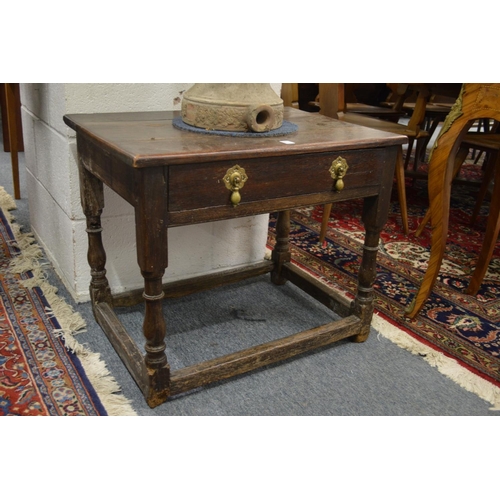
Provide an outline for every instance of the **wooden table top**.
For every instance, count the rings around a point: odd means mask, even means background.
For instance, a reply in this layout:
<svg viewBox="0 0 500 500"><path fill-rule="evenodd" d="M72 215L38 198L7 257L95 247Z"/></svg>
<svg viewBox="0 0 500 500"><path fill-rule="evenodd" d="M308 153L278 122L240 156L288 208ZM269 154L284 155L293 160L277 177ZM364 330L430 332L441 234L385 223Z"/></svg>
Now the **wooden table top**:
<svg viewBox="0 0 500 500"><path fill-rule="evenodd" d="M233 137L191 132L174 128L171 121L181 113L169 111L86 114L72 114L63 116L65 123L79 134L84 136L112 155L134 168L153 167L175 164L189 164L223 160L294 155L308 153L317 153L340 150L350 150L399 145L407 142L407 137L346 123L317 114L286 108L284 119L297 125L298 131L284 136L264 137Z"/></svg>

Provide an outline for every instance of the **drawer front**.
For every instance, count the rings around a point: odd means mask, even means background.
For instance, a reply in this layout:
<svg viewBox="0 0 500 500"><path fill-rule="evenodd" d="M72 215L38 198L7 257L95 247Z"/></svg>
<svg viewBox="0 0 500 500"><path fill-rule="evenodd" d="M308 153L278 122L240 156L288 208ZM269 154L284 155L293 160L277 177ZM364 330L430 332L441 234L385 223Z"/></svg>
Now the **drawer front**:
<svg viewBox="0 0 500 500"><path fill-rule="evenodd" d="M244 169L247 178L239 193L241 197L240 205L269 200L335 191L335 182L330 171L333 162L340 157L346 160L348 168L343 179L343 192L381 185L383 169L394 169L394 155L388 155L386 149L368 149L368 150L299 155L284 157L253 159L244 159L232 162L219 162L190 165L174 165L169 167L169 212L177 212L233 205L231 199L232 191L225 186L224 178L229 170L237 165Z"/></svg>

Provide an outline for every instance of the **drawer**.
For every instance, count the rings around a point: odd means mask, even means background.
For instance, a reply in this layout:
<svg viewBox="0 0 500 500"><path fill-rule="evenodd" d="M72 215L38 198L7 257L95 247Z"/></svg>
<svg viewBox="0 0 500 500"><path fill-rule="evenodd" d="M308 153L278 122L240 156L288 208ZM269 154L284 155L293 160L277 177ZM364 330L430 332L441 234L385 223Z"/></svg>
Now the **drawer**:
<svg viewBox="0 0 500 500"><path fill-rule="evenodd" d="M343 194L348 191L368 187L378 186L382 179L382 170L389 168L394 169L394 155L387 155L387 148L352 151L342 151L331 153L296 155L285 157L271 157L186 165L173 165L169 167L168 177L169 193L169 212L176 212L226 206L232 206L231 199L232 192L226 187L224 179L229 169L237 165L245 170L247 178L239 192L241 196L240 205L268 200L335 191L335 182L329 171L334 161L340 156L346 160L348 168L343 180L344 184ZM392 160L390 165L388 159Z"/></svg>

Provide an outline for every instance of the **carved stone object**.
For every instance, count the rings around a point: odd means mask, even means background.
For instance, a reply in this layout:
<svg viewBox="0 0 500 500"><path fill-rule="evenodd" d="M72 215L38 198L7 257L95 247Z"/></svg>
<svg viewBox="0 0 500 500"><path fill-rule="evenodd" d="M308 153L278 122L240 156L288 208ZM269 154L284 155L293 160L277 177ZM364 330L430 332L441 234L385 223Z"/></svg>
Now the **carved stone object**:
<svg viewBox="0 0 500 500"><path fill-rule="evenodd" d="M283 118L283 102L269 84L238 84L226 83L216 84L212 83L204 84L196 83L184 93L182 103L182 120L189 125L209 130L216 130L242 132L265 132L276 129L282 126Z"/></svg>

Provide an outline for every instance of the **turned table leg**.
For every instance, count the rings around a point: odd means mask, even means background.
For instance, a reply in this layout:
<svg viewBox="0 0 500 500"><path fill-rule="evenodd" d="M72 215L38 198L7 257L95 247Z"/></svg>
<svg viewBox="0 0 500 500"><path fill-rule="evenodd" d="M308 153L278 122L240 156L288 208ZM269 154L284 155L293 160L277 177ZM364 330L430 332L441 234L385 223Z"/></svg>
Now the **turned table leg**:
<svg viewBox="0 0 500 500"><path fill-rule="evenodd" d="M275 266L271 274L271 280L274 284L279 285L285 284L287 280L283 275L283 265L291 260L291 254L289 244L290 222L290 211L286 210L278 213L276 228L276 241L274 250L272 252L272 259L274 262Z"/></svg>
<svg viewBox="0 0 500 500"><path fill-rule="evenodd" d="M143 325L143 333L146 340L145 346L146 354L144 359L149 381L149 391L146 395L146 401L150 407L154 407L166 401L170 393L170 368L165 351L166 324L163 313L163 301L162 278L168 263L167 222L165 187L165 180L163 176L163 170L159 169L156 175L150 175L144 178L140 188L145 192L139 197L141 203L135 207L136 238L138 263L144 280L145 315Z"/></svg>
<svg viewBox="0 0 500 500"><path fill-rule="evenodd" d="M148 403L150 407L154 407L164 402L170 394L170 369L165 352L166 345L164 340L166 332L166 323L163 314L163 302L164 294L162 290L162 282L163 270L149 273L142 270L145 284L143 296L145 300L145 314L143 326L143 333L146 340L145 347L146 352L145 361L146 368L149 379L149 393L146 397Z"/></svg>
<svg viewBox="0 0 500 500"><path fill-rule="evenodd" d="M373 301L373 285L376 279L376 261L381 230L386 221L386 216L383 216L384 211L380 209L380 200L376 197L374 198L365 199L362 219L365 227L365 237L362 258L358 274L358 282L357 291L353 306L354 310L354 314L362 320L363 326L360 333L351 339L355 342L363 342L367 340L370 331L370 327L374 308Z"/></svg>
<svg viewBox="0 0 500 500"><path fill-rule="evenodd" d="M79 170L80 176L81 204L86 218L86 231L88 235L88 251L87 256L89 265L91 270L90 296L95 313L95 305L104 302L112 306L112 298L106 274L105 263L106 265L106 255L102 241L102 235L101 216L104 206L103 183L89 172L80 164Z"/></svg>

